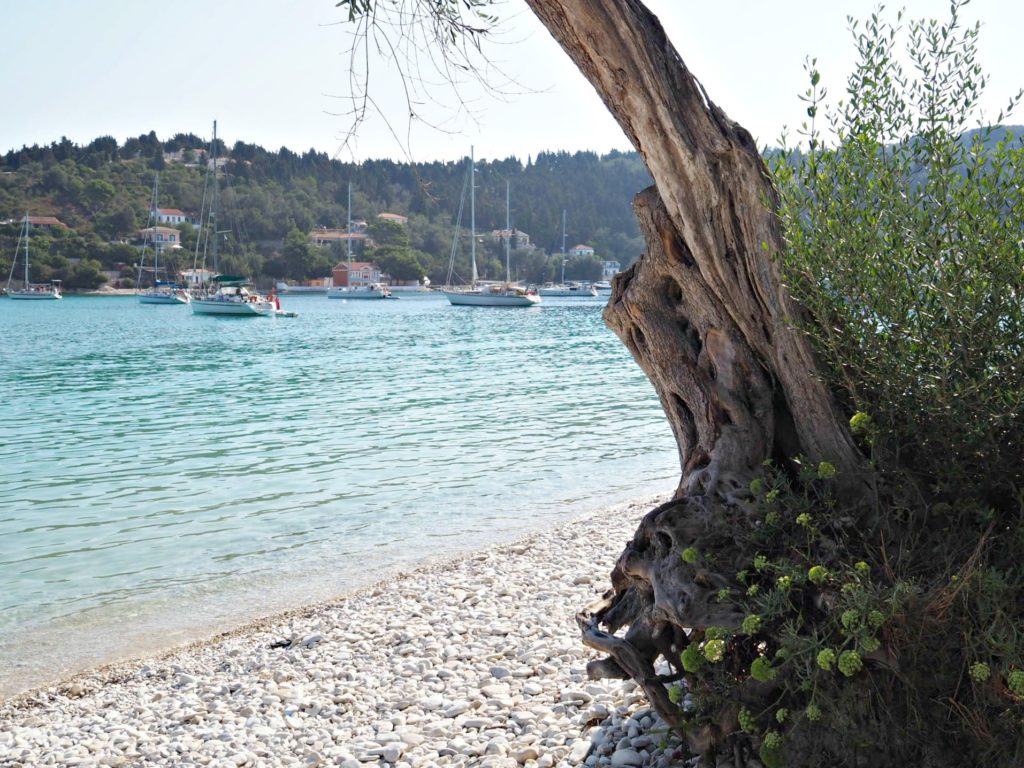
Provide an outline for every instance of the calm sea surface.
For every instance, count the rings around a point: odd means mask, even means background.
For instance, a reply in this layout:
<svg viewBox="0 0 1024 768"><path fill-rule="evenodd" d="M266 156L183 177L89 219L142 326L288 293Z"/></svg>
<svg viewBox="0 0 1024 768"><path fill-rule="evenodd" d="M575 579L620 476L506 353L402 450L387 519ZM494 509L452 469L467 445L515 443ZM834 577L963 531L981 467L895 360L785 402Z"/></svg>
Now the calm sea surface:
<svg viewBox="0 0 1024 768"><path fill-rule="evenodd" d="M551 299L528 310L453 307L437 295L403 295L399 301L344 301L311 295L283 299L299 318L224 318L193 316L189 307L140 305L133 297L70 297L58 302L0 302L0 697L101 662L160 649L263 615L338 594L428 558L511 538L610 502L672 490L678 470L674 442L651 385L601 319L603 300Z"/></svg>

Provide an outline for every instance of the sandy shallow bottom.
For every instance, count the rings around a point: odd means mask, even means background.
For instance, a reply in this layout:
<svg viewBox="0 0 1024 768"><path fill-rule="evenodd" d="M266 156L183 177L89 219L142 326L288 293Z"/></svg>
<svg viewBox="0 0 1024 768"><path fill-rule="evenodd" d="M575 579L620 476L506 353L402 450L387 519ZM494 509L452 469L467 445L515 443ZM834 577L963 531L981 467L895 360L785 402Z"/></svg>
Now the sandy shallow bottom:
<svg viewBox="0 0 1024 768"><path fill-rule="evenodd" d="M124 766L145 765L264 766L476 766L497 768L571 766L658 766L691 762L631 681L588 681L584 667L599 655L582 645L573 615L607 590L610 571L642 515L662 500L652 497L605 509L515 542L421 567L337 599L267 619L158 656L117 663L0 703L0 766Z"/></svg>

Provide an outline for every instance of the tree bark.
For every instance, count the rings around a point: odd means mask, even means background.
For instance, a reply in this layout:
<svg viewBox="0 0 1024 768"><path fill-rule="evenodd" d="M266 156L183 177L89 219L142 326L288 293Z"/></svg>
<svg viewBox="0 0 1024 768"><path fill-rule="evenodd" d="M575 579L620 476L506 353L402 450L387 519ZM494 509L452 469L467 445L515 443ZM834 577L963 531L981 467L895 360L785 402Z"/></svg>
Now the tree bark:
<svg viewBox="0 0 1024 768"><path fill-rule="evenodd" d="M740 619L708 596L734 584L734 563L714 574L679 562L682 548L726 534L722 510L742 510L765 458L784 464L800 454L813 462L829 461L839 470L840 487L848 494L862 493L866 465L818 371L808 339L796 328L801 315L782 285L775 257L783 247L775 193L752 137L713 103L667 39L658 19L638 0L527 0L529 5L597 91L644 160L655 182L634 201L648 250L635 265L616 278L604 319L624 342L656 388L679 446L681 474L674 501L649 513L613 572L613 592L602 606L579 616L585 642L608 652L611 658L592 666L593 675L629 673L651 694L655 660L662 654L674 665L687 633L713 624L735 626ZM670 723L677 711L664 697L652 693L651 702ZM600 632L599 623L612 630L631 625L625 640Z"/></svg>
<svg viewBox="0 0 1024 768"><path fill-rule="evenodd" d="M678 493L718 494L727 499L766 457L804 455L812 461L830 460L852 483L863 468L863 460L819 375L808 340L795 328L799 313L782 287L774 256L784 245L775 211L776 196L752 137L711 101L669 42L658 20L639 0L528 0L529 5L595 88L646 163L655 183L635 203L649 249L637 265L618 279L605 317L656 386L679 444L683 471Z"/></svg>

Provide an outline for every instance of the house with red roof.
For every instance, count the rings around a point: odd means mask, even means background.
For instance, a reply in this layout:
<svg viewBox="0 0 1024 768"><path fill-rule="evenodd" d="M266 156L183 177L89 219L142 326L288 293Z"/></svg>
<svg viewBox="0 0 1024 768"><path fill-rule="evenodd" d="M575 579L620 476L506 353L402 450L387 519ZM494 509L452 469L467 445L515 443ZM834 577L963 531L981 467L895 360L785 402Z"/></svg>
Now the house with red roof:
<svg viewBox="0 0 1024 768"><path fill-rule="evenodd" d="M309 237L313 245L320 247L334 243L341 243L343 246L347 241L351 241L354 249L361 246L368 241L368 236L363 232L354 232L350 233L343 229L338 229L320 228L310 232Z"/></svg>
<svg viewBox="0 0 1024 768"><path fill-rule="evenodd" d="M27 216L28 222L31 227L43 227L51 229L68 229L66 225L54 216Z"/></svg>
<svg viewBox="0 0 1024 768"><path fill-rule="evenodd" d="M156 208L152 213L152 218L159 224L179 224L190 221L190 217L184 212L175 208Z"/></svg>
<svg viewBox="0 0 1024 768"><path fill-rule="evenodd" d="M337 287L363 287L382 282L384 276L375 262L354 261L350 264L346 261L338 263L332 270L332 286Z"/></svg>

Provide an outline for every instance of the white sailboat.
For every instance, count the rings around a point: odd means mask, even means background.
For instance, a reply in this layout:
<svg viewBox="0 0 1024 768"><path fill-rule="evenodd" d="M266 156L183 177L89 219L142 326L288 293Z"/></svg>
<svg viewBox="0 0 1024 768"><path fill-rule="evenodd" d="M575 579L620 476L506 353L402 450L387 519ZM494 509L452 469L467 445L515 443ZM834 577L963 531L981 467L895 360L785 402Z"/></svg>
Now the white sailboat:
<svg viewBox="0 0 1024 768"><path fill-rule="evenodd" d="M348 286L332 286L327 289L327 299L386 299L394 298L387 286L381 283L373 283L362 285L353 285L352 278L353 266L351 244L352 221L351 216L351 189L351 181L348 185L347 224L346 232L348 236L346 242L347 263L348 269L347 274Z"/></svg>
<svg viewBox="0 0 1024 768"><path fill-rule="evenodd" d="M546 297L579 298L590 298L597 297L598 293L596 288L592 285L586 285L579 283L560 283L541 286L538 291L541 296Z"/></svg>
<svg viewBox="0 0 1024 768"><path fill-rule="evenodd" d="M470 163L467 183L469 188L470 202L471 283L468 288L447 288L442 291L453 306L524 307L532 306L540 302L540 297L535 293L515 285L511 281L509 251L511 238L506 238L506 283L479 284L475 252L476 239L475 230L475 158L471 147ZM462 203L460 207L450 261L447 283L451 283L461 221ZM509 188L506 184L506 227L510 232Z"/></svg>
<svg viewBox="0 0 1024 768"><path fill-rule="evenodd" d="M151 270L153 275L153 285L137 292L138 301L143 304L176 305L188 304L191 299L187 291L174 282L160 279L161 268L159 264L160 246L153 242L153 264L151 268L146 267L146 255L147 249L150 244L150 236L157 224L158 210L159 174L156 174L151 199L149 220L138 270L137 285L141 286L143 275Z"/></svg>
<svg viewBox="0 0 1024 768"><path fill-rule="evenodd" d="M272 295L266 296L252 290L252 284L242 276L216 274L207 289L191 299L192 314L246 317L262 316L266 317L283 316L294 317L297 313L281 311L279 299ZM214 121L210 157L210 164L208 173L212 173L212 191L206 217L203 223L203 240L210 244L213 269L217 273L218 237L220 233L216 230L218 200L216 120ZM197 241L196 258L198 263L199 245ZM205 267L205 249L202 261Z"/></svg>
<svg viewBox="0 0 1024 768"><path fill-rule="evenodd" d="M579 298L591 298L597 296L597 288L593 285L576 282L565 283L565 265L567 260L565 251L566 237L566 212L563 208L562 217L561 279L559 283L547 283L539 288L539 295L546 297Z"/></svg>
<svg viewBox="0 0 1024 768"><path fill-rule="evenodd" d="M49 283L31 283L29 267L29 242L30 218L26 212L18 242L17 242L5 293L12 299L27 300L58 300L62 298L60 287L61 280L53 280ZM17 288L13 287L14 275L18 260L18 256L22 249L24 243L23 280L21 286Z"/></svg>

